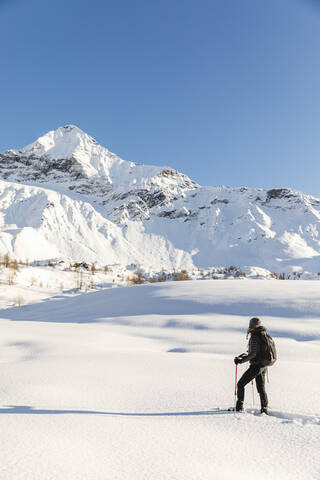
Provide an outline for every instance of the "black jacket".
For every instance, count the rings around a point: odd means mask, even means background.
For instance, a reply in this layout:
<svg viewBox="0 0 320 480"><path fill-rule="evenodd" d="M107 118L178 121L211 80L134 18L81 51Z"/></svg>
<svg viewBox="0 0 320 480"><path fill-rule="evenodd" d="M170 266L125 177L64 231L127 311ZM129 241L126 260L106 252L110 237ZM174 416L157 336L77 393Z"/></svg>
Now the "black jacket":
<svg viewBox="0 0 320 480"><path fill-rule="evenodd" d="M261 364L261 354L260 356L261 348L261 334L266 333L265 327L259 326L254 329L251 333L248 345L248 354L244 353L239 356L240 363L244 363L248 361L252 364L258 365Z"/></svg>

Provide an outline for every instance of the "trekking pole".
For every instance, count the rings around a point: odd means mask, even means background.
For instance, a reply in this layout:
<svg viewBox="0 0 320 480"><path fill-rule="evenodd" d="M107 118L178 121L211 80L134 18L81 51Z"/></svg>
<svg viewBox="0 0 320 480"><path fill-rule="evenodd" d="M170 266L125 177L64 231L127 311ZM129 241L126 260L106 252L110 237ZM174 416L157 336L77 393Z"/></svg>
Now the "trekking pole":
<svg viewBox="0 0 320 480"><path fill-rule="evenodd" d="M236 364L235 375L235 385L234 402L234 416L236 412L236 407L237 391L237 374L238 364Z"/></svg>
<svg viewBox="0 0 320 480"><path fill-rule="evenodd" d="M254 408L255 401L254 394L254 387L253 380L251 381L252 389L252 408Z"/></svg>

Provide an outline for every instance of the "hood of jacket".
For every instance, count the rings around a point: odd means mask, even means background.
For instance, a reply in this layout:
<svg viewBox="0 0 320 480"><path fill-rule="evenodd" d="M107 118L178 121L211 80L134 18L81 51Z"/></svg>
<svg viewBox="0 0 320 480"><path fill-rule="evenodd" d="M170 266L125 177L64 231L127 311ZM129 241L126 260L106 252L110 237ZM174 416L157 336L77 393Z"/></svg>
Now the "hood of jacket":
<svg viewBox="0 0 320 480"><path fill-rule="evenodd" d="M247 339L249 334L259 334L264 333L266 332L266 328L262 325L259 326L254 328L248 329L247 334Z"/></svg>

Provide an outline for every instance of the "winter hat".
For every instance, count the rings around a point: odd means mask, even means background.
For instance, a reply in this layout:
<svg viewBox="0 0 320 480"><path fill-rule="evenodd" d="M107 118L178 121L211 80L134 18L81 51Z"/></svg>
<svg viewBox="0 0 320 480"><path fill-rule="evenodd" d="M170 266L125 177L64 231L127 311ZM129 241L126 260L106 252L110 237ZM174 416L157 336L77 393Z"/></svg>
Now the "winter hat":
<svg viewBox="0 0 320 480"><path fill-rule="evenodd" d="M256 327L261 325L261 320L259 318L255 317L254 317L250 319L249 325L249 329L252 329L256 328Z"/></svg>
<svg viewBox="0 0 320 480"><path fill-rule="evenodd" d="M261 320L257 317L254 317L250 319L249 323L249 327L247 331L247 337L248 339L248 335L257 327L262 325L262 324Z"/></svg>

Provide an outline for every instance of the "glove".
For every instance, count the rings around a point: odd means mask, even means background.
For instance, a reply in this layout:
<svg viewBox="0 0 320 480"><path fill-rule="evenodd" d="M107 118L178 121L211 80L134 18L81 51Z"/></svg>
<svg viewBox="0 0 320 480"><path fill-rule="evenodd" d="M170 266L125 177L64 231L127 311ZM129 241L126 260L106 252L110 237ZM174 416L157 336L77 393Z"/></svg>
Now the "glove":
<svg viewBox="0 0 320 480"><path fill-rule="evenodd" d="M234 362L236 365L241 363L241 359L239 357L235 357L234 360Z"/></svg>

